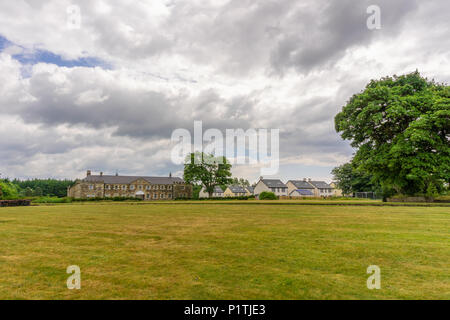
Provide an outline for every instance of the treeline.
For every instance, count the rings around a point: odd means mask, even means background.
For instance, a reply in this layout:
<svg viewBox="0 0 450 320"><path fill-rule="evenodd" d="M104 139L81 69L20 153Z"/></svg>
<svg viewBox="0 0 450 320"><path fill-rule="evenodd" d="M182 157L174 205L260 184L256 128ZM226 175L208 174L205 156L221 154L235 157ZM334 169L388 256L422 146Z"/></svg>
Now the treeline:
<svg viewBox="0 0 450 320"><path fill-rule="evenodd" d="M2 179L4 180L0 180L1 197L5 199L13 199L21 197L43 196L58 197L65 197L67 194L67 187L71 186L75 182L71 180L43 179L23 180L15 179L11 181L7 179Z"/></svg>

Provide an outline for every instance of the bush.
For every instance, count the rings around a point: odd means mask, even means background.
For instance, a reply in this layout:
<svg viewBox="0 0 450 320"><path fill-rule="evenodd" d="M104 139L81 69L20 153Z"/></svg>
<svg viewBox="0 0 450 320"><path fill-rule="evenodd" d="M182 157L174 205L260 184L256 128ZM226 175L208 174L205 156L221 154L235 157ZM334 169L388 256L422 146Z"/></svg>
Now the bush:
<svg viewBox="0 0 450 320"><path fill-rule="evenodd" d="M67 197L62 198L54 197L40 197L33 200L31 201L34 203L68 203L72 202L72 199Z"/></svg>
<svg viewBox="0 0 450 320"><path fill-rule="evenodd" d="M72 197L71 201L73 202L100 201L141 201L143 200L139 198L129 197L117 197L105 198L99 197L96 197L92 198L87 198L73 199Z"/></svg>
<svg viewBox="0 0 450 320"><path fill-rule="evenodd" d="M266 191L262 192L259 196L259 200L277 200L277 196L272 192L264 192Z"/></svg>
<svg viewBox="0 0 450 320"><path fill-rule="evenodd" d="M246 200L253 199L256 197L252 195L251 196L247 196L231 197L221 197L203 198L194 199L184 198L177 198L173 199L178 201L180 200L193 201L191 200L199 201L218 200Z"/></svg>

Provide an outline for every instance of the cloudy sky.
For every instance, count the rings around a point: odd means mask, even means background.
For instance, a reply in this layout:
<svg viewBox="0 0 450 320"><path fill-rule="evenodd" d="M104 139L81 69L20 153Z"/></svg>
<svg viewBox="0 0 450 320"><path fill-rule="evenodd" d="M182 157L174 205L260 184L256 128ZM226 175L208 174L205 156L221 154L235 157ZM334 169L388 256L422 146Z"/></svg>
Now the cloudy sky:
<svg viewBox="0 0 450 320"><path fill-rule="evenodd" d="M423 75L441 82L450 82L449 0L348 0L204 1L190 0L142 1L130 0L86 1L0 0L0 171L3 177L45 177L68 178L82 177L87 169L109 173L159 175L181 174L182 167L170 163L171 134L177 127L192 130L194 120L202 120L204 128L269 128L280 128L280 170L277 176L283 179L309 177L331 181L331 168L350 160L353 150L334 130L334 117L351 95L360 91L369 80L388 75L408 73L418 69ZM377 4L381 10L381 29L369 30L366 23L368 5ZM260 174L259 166L241 165L233 169L234 175L254 181Z"/></svg>

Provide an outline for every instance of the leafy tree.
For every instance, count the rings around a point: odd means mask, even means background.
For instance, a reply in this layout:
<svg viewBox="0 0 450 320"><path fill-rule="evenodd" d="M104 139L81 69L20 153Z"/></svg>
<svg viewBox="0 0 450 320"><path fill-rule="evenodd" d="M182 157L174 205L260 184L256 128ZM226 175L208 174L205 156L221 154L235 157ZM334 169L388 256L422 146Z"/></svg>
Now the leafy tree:
<svg viewBox="0 0 450 320"><path fill-rule="evenodd" d="M336 167L332 170L333 178L338 188L342 190L344 194L349 194L357 192L374 192L381 191L379 186L372 182L372 177L369 173L358 170L352 162Z"/></svg>
<svg viewBox="0 0 450 320"><path fill-rule="evenodd" d="M36 187L33 191L33 196L37 196L39 197L43 196L43 192L42 188L38 186L39 187Z"/></svg>
<svg viewBox="0 0 450 320"><path fill-rule="evenodd" d="M249 181L243 178L238 178L234 177L232 180L232 184L234 185L238 185L243 187L247 187L251 185L250 184Z"/></svg>
<svg viewBox="0 0 450 320"><path fill-rule="evenodd" d="M201 184L210 197L212 196L215 186L222 185L227 185L232 182L231 165L225 157L214 157L214 155L209 155L199 152L191 153L186 160L184 168L184 180L189 183Z"/></svg>
<svg viewBox="0 0 450 320"><path fill-rule="evenodd" d="M33 190L29 187L28 187L24 190L23 194L25 197L29 197L33 196Z"/></svg>
<svg viewBox="0 0 450 320"><path fill-rule="evenodd" d="M450 128L450 88L446 85L436 83L423 78L417 71L408 75L383 78L379 80L372 80L361 93L354 95L335 118L336 131L341 133L342 138L351 141L351 145L357 149L354 160L360 171L372 173L374 181L380 183L384 190L394 189L398 193L413 195L419 193L425 193L431 183L440 191L444 185L450 181L450 144L449 140Z"/></svg>
<svg viewBox="0 0 450 320"><path fill-rule="evenodd" d="M8 180L4 179L5 180L0 180L0 199L16 199L19 197L19 193L16 185L15 185Z"/></svg>

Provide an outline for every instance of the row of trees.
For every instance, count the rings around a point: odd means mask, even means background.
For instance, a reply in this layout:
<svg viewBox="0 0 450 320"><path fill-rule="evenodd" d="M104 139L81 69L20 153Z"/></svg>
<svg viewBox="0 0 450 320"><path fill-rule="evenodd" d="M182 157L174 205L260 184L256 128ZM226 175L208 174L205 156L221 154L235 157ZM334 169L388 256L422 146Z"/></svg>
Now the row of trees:
<svg viewBox="0 0 450 320"><path fill-rule="evenodd" d="M365 191L369 189L382 190L385 197L393 194L434 196L442 192L449 186L450 177L450 86L425 79L417 71L408 75L389 77L371 81L362 92L353 96L335 118L335 127L337 132L341 133L342 138L350 141L356 152L351 162L334 169L333 173L338 186L346 192Z"/></svg>
<svg viewBox="0 0 450 320"><path fill-rule="evenodd" d="M13 199L21 197L42 196L48 196L65 197L67 194L67 187L72 185L74 181L70 180L42 179L24 180L15 179L11 181L8 179L2 179L0 182L0 186L1 192L0 196L4 199Z"/></svg>

